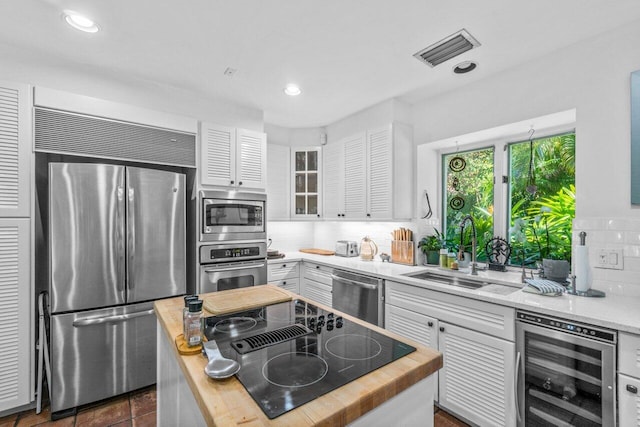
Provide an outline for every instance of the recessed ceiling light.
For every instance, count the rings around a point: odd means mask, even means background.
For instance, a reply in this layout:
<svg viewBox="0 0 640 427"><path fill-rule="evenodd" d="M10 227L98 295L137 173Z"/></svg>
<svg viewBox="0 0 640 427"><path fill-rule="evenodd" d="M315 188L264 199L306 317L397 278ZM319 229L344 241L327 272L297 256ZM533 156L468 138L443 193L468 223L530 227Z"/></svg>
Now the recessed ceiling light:
<svg viewBox="0 0 640 427"><path fill-rule="evenodd" d="M289 84L285 87L284 92L284 93L290 96L296 96L300 94L301 94L301 90L297 85L293 84Z"/></svg>
<svg viewBox="0 0 640 427"><path fill-rule="evenodd" d="M454 73L458 74L462 74L467 73L472 71L477 67L477 63L472 61L465 61L456 65L453 69Z"/></svg>
<svg viewBox="0 0 640 427"><path fill-rule="evenodd" d="M63 17L66 23L78 30L85 32L94 33L98 31L99 29L97 25L93 20L74 11L68 10L64 10Z"/></svg>

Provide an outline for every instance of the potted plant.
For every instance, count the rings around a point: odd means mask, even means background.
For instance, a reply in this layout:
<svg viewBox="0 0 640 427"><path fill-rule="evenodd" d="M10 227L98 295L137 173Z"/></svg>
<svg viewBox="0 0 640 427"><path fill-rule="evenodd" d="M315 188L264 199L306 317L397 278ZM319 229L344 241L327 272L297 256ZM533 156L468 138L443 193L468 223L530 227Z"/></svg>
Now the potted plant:
<svg viewBox="0 0 640 427"><path fill-rule="evenodd" d="M442 246L442 241L436 235L432 235L423 237L418 243L418 247L423 254L425 254L426 264L430 264L435 265L439 264L439 251Z"/></svg>

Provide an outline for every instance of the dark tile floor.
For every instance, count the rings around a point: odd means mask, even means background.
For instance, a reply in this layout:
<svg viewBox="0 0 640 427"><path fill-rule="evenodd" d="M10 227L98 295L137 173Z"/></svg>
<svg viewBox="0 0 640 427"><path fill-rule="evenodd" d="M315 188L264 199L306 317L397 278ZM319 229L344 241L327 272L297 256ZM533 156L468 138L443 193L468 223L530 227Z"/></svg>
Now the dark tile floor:
<svg viewBox="0 0 640 427"><path fill-rule="evenodd" d="M156 426L156 393L155 386L153 386L98 403L81 407L76 415L50 422L50 414L48 406L39 414L35 414L35 410L27 411L0 419L0 427L25 427L34 426L43 427L47 426L64 427L152 427ZM468 425L460 421L445 411L435 408L434 427L468 427Z"/></svg>
<svg viewBox="0 0 640 427"><path fill-rule="evenodd" d="M79 409L76 415L50 422L50 412L48 406L43 408L41 414L36 414L34 409L6 417L0 419L0 427L27 427L31 426L80 427L156 427L156 394L155 385L147 388L139 390L94 404L84 406Z"/></svg>

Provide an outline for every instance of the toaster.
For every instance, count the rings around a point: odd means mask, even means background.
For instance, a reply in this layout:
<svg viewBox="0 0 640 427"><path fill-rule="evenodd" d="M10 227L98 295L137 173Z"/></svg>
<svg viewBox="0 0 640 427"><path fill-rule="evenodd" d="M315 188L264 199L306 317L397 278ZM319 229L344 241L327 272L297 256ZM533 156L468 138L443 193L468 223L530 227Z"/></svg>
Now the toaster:
<svg viewBox="0 0 640 427"><path fill-rule="evenodd" d="M354 241L341 240L336 242L336 246L335 255L339 256L348 257L355 257L359 255L358 244Z"/></svg>

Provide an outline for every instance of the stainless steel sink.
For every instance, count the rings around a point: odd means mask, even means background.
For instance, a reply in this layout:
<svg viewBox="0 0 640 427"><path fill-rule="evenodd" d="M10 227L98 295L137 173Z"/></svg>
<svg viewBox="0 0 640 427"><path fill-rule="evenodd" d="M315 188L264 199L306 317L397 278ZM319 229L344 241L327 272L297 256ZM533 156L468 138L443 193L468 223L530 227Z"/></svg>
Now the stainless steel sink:
<svg viewBox="0 0 640 427"><path fill-rule="evenodd" d="M406 276L427 281L440 283L446 285L462 287L472 289L478 289L491 284L487 282L469 279L468 278L455 275L448 275L440 274L429 271L424 271L420 272L410 273L403 274Z"/></svg>

